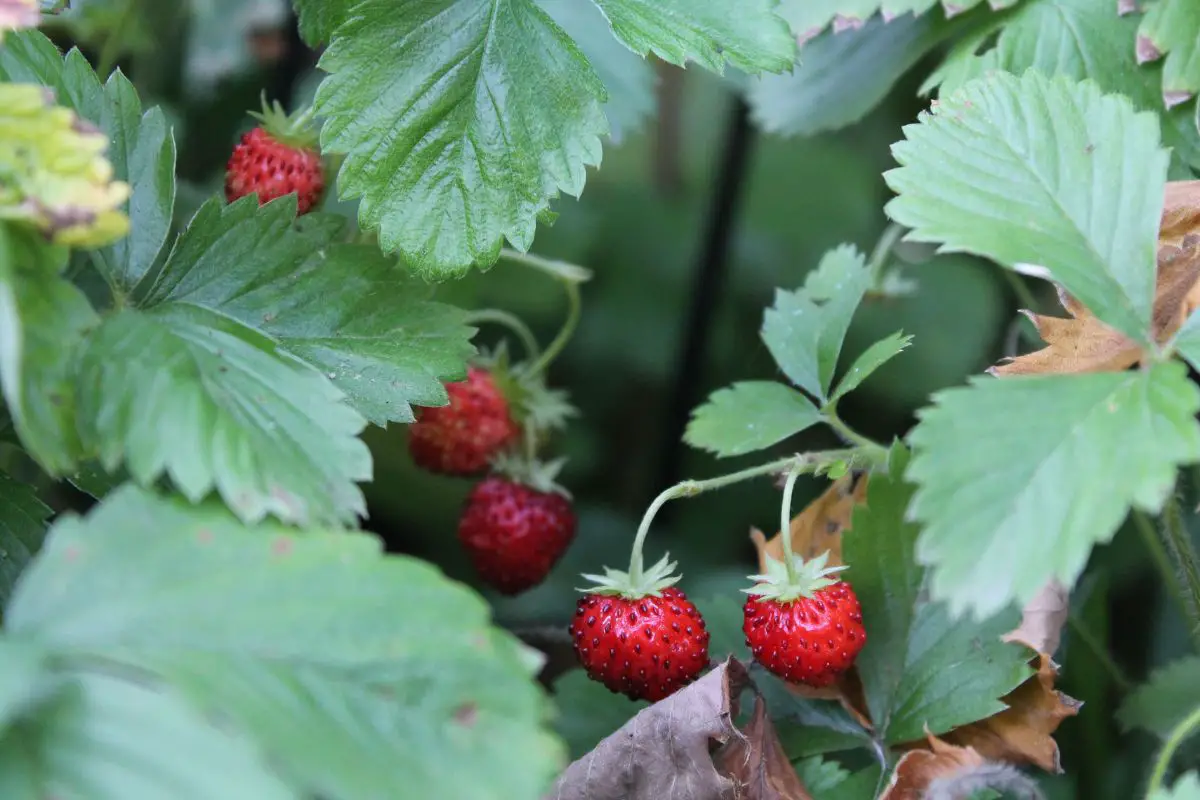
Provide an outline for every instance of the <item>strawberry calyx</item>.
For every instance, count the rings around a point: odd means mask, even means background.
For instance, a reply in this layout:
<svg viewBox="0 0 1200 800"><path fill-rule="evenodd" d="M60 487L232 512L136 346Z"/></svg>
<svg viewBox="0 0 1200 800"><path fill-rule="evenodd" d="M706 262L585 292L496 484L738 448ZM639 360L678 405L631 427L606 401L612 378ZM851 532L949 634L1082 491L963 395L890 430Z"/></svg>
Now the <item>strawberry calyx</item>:
<svg viewBox="0 0 1200 800"><path fill-rule="evenodd" d="M509 450L496 455L491 461L492 472L513 482L521 484L540 492L558 494L570 500L571 496L570 492L555 480L568 460L564 457L544 462L531 455L513 450Z"/></svg>
<svg viewBox="0 0 1200 800"><path fill-rule="evenodd" d="M531 444L536 449L553 431L565 428L568 420L578 415L578 411L568 400L566 390L552 389L546 385L543 373L533 371L529 362L512 363L506 344L502 341L494 351L481 353L475 360L476 365L489 371L497 388L509 404L510 412L517 423L532 437Z"/></svg>
<svg viewBox="0 0 1200 800"><path fill-rule="evenodd" d="M586 594L618 596L633 600L649 596L662 597L662 591L674 585L680 580L681 576L674 574L677 564L669 560L669 554L665 554L661 560L637 575L605 567L604 575L586 574L581 576L594 584L577 590Z"/></svg>
<svg viewBox="0 0 1200 800"><path fill-rule="evenodd" d="M261 96L262 111L249 111L249 115L259 121L262 128L271 138L285 146L297 149L318 150L319 140L319 133L312 124L313 110L311 106L291 115L287 114L278 100L268 103L265 92Z"/></svg>
<svg viewBox="0 0 1200 800"><path fill-rule="evenodd" d="M826 566L831 552L827 550L820 555L808 561L799 556L793 556L791 575L786 563L766 556L766 574L753 575L749 578L756 582L756 586L741 591L756 597L760 601L790 602L802 598L811 598L819 591L840 582L836 574L846 569L847 565Z"/></svg>

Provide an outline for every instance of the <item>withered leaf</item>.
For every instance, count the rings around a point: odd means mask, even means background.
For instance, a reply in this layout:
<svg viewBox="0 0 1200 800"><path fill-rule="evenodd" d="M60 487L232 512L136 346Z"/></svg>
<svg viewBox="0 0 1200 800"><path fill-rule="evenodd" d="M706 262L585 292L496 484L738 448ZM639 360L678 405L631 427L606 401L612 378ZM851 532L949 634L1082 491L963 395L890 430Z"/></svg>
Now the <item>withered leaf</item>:
<svg viewBox="0 0 1200 800"><path fill-rule="evenodd" d="M1023 643L1038 652L1052 656L1057 651L1061 638L1061 634L1069 616L1069 592L1058 580L1052 579L1043 586L1025 606L1022 612L1022 620L1018 627L1004 636L1004 641L1013 641Z"/></svg>
<svg viewBox="0 0 1200 800"><path fill-rule="evenodd" d="M812 800L784 750L766 710L766 704L760 694L756 699L752 718L743 731L744 737L731 739L717 754L714 760L719 771L733 779L736 785L735 796L741 800Z"/></svg>
<svg viewBox="0 0 1200 800"><path fill-rule="evenodd" d="M749 684L746 668L732 657L700 679L639 713L585 756L569 765L545 798L556 800L735 800L738 796L734 779L718 770L711 753L715 747L745 736L735 727L738 694Z"/></svg>
<svg viewBox="0 0 1200 800"><path fill-rule="evenodd" d="M854 506L865 501L867 486L867 475L856 477L851 473L832 482L829 488L792 519L789 526L793 553L806 559L811 559L828 550L830 554L828 565L833 566L842 564L841 535L849 529L851 516ZM760 570L766 572L766 556L778 561L783 561L783 546L780 532L768 540L761 531L753 528L750 535L758 553Z"/></svg>
<svg viewBox="0 0 1200 800"><path fill-rule="evenodd" d="M985 763L984 757L972 748L955 746L943 741L932 735L928 735L928 749L915 749L906 753L899 759L889 782L878 800L924 800L931 783L964 770L978 768Z"/></svg>

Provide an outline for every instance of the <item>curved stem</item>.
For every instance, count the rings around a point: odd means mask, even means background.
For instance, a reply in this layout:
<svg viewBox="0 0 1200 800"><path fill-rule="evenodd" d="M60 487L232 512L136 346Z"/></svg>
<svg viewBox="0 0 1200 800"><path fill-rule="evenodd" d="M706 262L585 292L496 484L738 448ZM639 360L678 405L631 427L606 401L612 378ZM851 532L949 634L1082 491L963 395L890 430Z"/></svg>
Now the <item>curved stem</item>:
<svg viewBox="0 0 1200 800"><path fill-rule="evenodd" d="M98 61L96 72L102 83L106 80L115 67L119 58L122 43L136 14L138 4L138 0L126 0L125 4L113 27L104 41Z"/></svg>
<svg viewBox="0 0 1200 800"><path fill-rule="evenodd" d="M503 248L500 253L501 257L513 262L518 263L536 270L567 283L582 283L590 280L592 273L586 268L564 261L539 256L514 250L510 248Z"/></svg>
<svg viewBox="0 0 1200 800"><path fill-rule="evenodd" d="M789 471L784 485L781 509L780 536L784 555L786 571L790 585L796 585L797 578L791 541L790 527L792 500L795 484L802 471L798 463Z"/></svg>
<svg viewBox="0 0 1200 800"><path fill-rule="evenodd" d="M868 264L868 270L871 277L872 286L878 287L883 269L886 265L889 257L896 245L907 230L904 226L892 222L881 235L871 254Z"/></svg>
<svg viewBox="0 0 1200 800"><path fill-rule="evenodd" d="M554 278L562 283L567 293L568 309L567 317L555 338L530 369L530 374L538 374L547 368L566 346L578 325L581 309L581 301L578 285L589 280L592 274L590 270L565 261L551 259L506 248L502 248L500 257L534 269Z"/></svg>
<svg viewBox="0 0 1200 800"><path fill-rule="evenodd" d="M1192 637L1195 643L1200 647L1200 562L1183 520L1180 503L1177 496L1173 493L1168 499L1162 513L1163 541L1176 569Z"/></svg>
<svg viewBox="0 0 1200 800"><path fill-rule="evenodd" d="M478 309L467 314L466 324L485 323L492 323L504 326L520 340L528 358L535 359L539 356L540 349L532 332L520 318L506 311L498 309Z"/></svg>
<svg viewBox="0 0 1200 800"><path fill-rule="evenodd" d="M1194 710L1171 731L1156 761L1148 784L1146 798L1152 798L1161 788L1168 768L1176 750L1200 725L1200 707Z"/></svg>
<svg viewBox="0 0 1200 800"><path fill-rule="evenodd" d="M1156 568L1163 579L1163 583L1172 599L1177 603L1180 612L1185 620L1188 616L1188 605L1185 599L1179 583L1178 578L1152 521L1144 512L1134 509L1131 514L1136 528L1142 539Z"/></svg>
<svg viewBox="0 0 1200 800"><path fill-rule="evenodd" d="M824 410L824 418L828 425L844 439L858 449L873 465L880 466L886 464L888 452L886 448L854 430L838 417L832 406L827 406Z"/></svg>
<svg viewBox="0 0 1200 800"><path fill-rule="evenodd" d="M530 374L536 375L544 371L563 350L571 338L578 324L581 312L581 300L577 282L563 282L568 298L568 310L567 317L556 336L530 369Z"/></svg>

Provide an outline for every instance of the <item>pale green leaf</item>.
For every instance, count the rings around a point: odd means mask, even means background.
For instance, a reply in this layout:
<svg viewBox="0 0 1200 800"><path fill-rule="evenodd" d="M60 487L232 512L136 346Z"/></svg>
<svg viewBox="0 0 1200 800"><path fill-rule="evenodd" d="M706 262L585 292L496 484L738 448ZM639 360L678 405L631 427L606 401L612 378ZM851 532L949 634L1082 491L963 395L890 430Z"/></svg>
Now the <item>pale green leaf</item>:
<svg viewBox="0 0 1200 800"><path fill-rule="evenodd" d="M68 663L89 664L97 656L159 676L198 708L225 721L228 728L253 736L258 748L303 795L535 799L562 763L562 748L545 728L546 703L522 644L490 625L487 603L466 588L449 582L428 562L384 554L376 536L339 530L298 531L272 522L248 529L215 502L194 506L128 486L110 496L86 518L68 517L58 521L12 604L7 620L9 632L54 647Z"/></svg>
<svg viewBox="0 0 1200 800"><path fill-rule="evenodd" d="M0 739L0 795L7 800L38 800L49 797L84 798L91 800L213 800L299 800L303 795L286 787L252 743L215 725L167 691L102 674L82 674L74 677L62 691L38 710L37 716L17 721Z"/></svg>
<svg viewBox="0 0 1200 800"><path fill-rule="evenodd" d="M803 39L818 34L832 23L840 22L839 28L846 28L861 24L881 11L889 18L910 14L920 16L937 5L939 0L781 0L780 13L789 23L795 33ZM965 0L953 4L959 7L968 7L976 4L979 0Z"/></svg>
<svg viewBox="0 0 1200 800"><path fill-rule="evenodd" d="M371 477L371 455L357 436L366 421L343 402L341 392L308 366L287 363L270 340L205 308L179 303L167 303L146 310L126 309L106 318L92 337L79 362L79 425L86 446L110 472L123 462L135 480L148 485L165 473L182 493L196 502L214 489L243 519L254 521L270 514L295 522L351 521L366 509L356 482Z"/></svg>
<svg viewBox="0 0 1200 800"><path fill-rule="evenodd" d="M1200 460L1200 430L1194 417L1200 409L1200 394L1178 363L1164 363L1140 372L975 379L970 386L938 393L909 438L916 452L908 476L920 486L909 512L925 526L917 547L918 560L932 568L932 594L947 601L956 617L967 609L987 616L1014 601L1026 602L1053 576L1069 587L1085 565L1093 544L1109 540L1131 507L1157 513L1175 483L1176 467Z"/></svg>
<svg viewBox="0 0 1200 800"><path fill-rule="evenodd" d="M604 106L613 143L618 143L628 135L635 133L655 108L656 102L654 91L656 76L650 63L631 51L614 38L602 14L596 5L588 0L537 0L538 4L574 41L595 70L607 90L608 99Z"/></svg>
<svg viewBox="0 0 1200 800"><path fill-rule="evenodd" d="M655 54L667 62L682 66L691 60L720 74L727 63L747 73L778 72L790 69L796 56L796 44L785 21L775 13L776 0L707 0L701 3L690 0L594 0L609 21L614 34L631 49L641 55Z"/></svg>
<svg viewBox="0 0 1200 800"><path fill-rule="evenodd" d="M804 395L782 384L769 381L745 381L714 392L705 404L695 409L684 439L690 446L711 451L722 457L741 455L769 447L821 421L821 413Z"/></svg>
<svg viewBox="0 0 1200 800"><path fill-rule="evenodd" d="M606 98L602 82L578 48L532 0L363 0L336 31L319 64L329 74L317 91L316 110L325 120L321 138L324 151L346 156L338 177L342 200L361 197L359 220L363 228L376 229L385 252L400 251L411 266L426 277L445 278L463 274L473 265L487 267L495 261L505 238L521 251L531 245L537 221L560 191L578 196L584 186L586 166L600 164L600 135L608 132L600 102Z"/></svg>
<svg viewBox="0 0 1200 800"><path fill-rule="evenodd" d="M1147 800L1200 800L1200 774L1193 772L1188 772L1176 780L1173 785L1168 788L1160 788L1151 795Z"/></svg>
<svg viewBox="0 0 1200 800"><path fill-rule="evenodd" d="M1200 312L1193 312L1173 338L1171 345L1181 355L1195 368L1200 370Z"/></svg>
<svg viewBox="0 0 1200 800"><path fill-rule="evenodd" d="M1141 728L1165 739L1175 727L1195 709L1200 706L1200 657L1193 656L1176 661L1155 672L1148 681L1127 697L1118 714L1118 719L1126 729Z"/></svg>
<svg viewBox="0 0 1200 800"><path fill-rule="evenodd" d="M1154 60L1165 55L1162 80L1162 93L1167 106L1174 106L1195 96L1200 90L1200 6L1190 0L1154 0L1153 4L1148 4L1137 35L1137 50L1140 60Z"/></svg>
<svg viewBox="0 0 1200 800"><path fill-rule="evenodd" d="M18 482L0 471L0 610L6 606L19 576L41 545L51 511L38 497L32 487Z"/></svg>
<svg viewBox="0 0 1200 800"><path fill-rule="evenodd" d="M862 352L842 378L830 399L832 403L858 388L866 379L880 367L905 350L911 342L913 337L897 332L871 345Z"/></svg>
<svg viewBox="0 0 1200 800"><path fill-rule="evenodd" d="M855 311L871 282L871 275L861 254L851 246L842 246L826 253L816 270L808 275L803 288L795 291L777 290L774 305L765 312L761 336L783 373L794 383L825 403L845 335Z"/></svg>
<svg viewBox="0 0 1200 800"><path fill-rule="evenodd" d="M89 330L99 321L83 293L57 274L64 255L29 232L0 223L0 383L14 427L26 451L51 475L60 475L72 469L82 450L75 422L76 397L74 382L75 360Z"/></svg>
<svg viewBox="0 0 1200 800"><path fill-rule="evenodd" d="M314 47L328 43L336 27L344 21L356 0L293 0L299 24L299 31L305 42Z"/></svg>
<svg viewBox="0 0 1200 800"><path fill-rule="evenodd" d="M927 730L936 735L1005 710L1002 698L1032 674L1027 665L1031 653L1021 645L1001 642L1001 636L1015 626L1020 617L1013 608L982 622L952 619L943 603L932 601L923 590L925 573L913 560L913 552L920 528L904 518L914 489L901 478L908 456L900 447L892 451L889 474L873 474L867 505L856 507L850 530L843 542L844 559L850 568L841 576L853 586L861 604L867 642L856 662L866 701L878 737L889 744L920 740Z"/></svg>
<svg viewBox="0 0 1200 800"><path fill-rule="evenodd" d="M1021 264L1040 265L1104 322L1139 341L1147 341L1154 291L1157 235L1169 154L1160 146L1156 115L1136 112L1126 97L1102 94L1095 83L1047 78L1033 70L1019 78L1001 71L970 83L905 128L906 139L892 148L900 167L884 174L889 186L899 194L886 207L891 218L913 229L909 240L940 243L943 251L970 251L1011 267Z"/></svg>
<svg viewBox="0 0 1200 800"><path fill-rule="evenodd" d="M162 111L156 107L144 113L135 88L118 70L103 85L79 50L73 49L64 57L42 33L30 30L6 37L4 47L0 49L0 76L16 82L40 82L55 91L57 100L100 128L110 140L106 155L113 167L115 178L130 183L133 192L126 208L131 228L128 236L88 256L111 282L124 291L132 288L152 267L166 240L171 223L175 196L175 143Z"/></svg>
<svg viewBox="0 0 1200 800"><path fill-rule="evenodd" d="M52 679L47 679L44 670L47 653L35 643L19 639L0 638L0 738L13 721L31 712L41 703L53 695L58 688Z"/></svg>
<svg viewBox="0 0 1200 800"><path fill-rule="evenodd" d="M226 206L213 199L202 207L181 236L153 286L146 289L143 306L182 305L206 309L237 320L276 341L286 351L316 368L346 394L349 403L375 425L414 420L412 405L433 406L448 402L443 382L462 378L467 360L474 352L464 311L427 300L427 291L373 246L334 243L344 224L341 217L311 214L295 219L295 197L286 197L259 208L251 197Z"/></svg>

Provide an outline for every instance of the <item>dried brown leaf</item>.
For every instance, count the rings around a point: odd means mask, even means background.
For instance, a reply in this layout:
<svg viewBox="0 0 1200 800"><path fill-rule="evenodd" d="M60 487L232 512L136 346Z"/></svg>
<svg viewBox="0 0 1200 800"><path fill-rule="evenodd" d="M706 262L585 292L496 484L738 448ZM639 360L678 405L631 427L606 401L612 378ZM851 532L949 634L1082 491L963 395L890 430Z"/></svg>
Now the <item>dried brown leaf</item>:
<svg viewBox="0 0 1200 800"><path fill-rule="evenodd" d="M1057 651L1061 638L1061 634L1069 616L1069 592L1058 580L1050 579L1024 607L1020 626L1002 637L1004 641L1014 641L1022 643L1036 651L1052 655Z"/></svg>
<svg viewBox="0 0 1200 800"><path fill-rule="evenodd" d="M986 763L984 757L971 747L961 747L950 744L927 733L927 748L914 749L906 753L899 759L889 782L878 800L923 800L931 783L938 779L952 775L965 769L974 769Z"/></svg>
<svg viewBox="0 0 1200 800"><path fill-rule="evenodd" d="M855 505L866 501L867 475L857 478L851 473L834 481L829 488L792 519L789 526L793 553L807 559L813 558L828 550L830 554L828 565L842 565L841 539L844 532L849 529L851 514ZM780 532L768 540L761 531L753 528L750 535L758 553L760 570L766 572L766 556L778 561L783 561L783 547Z"/></svg>
<svg viewBox="0 0 1200 800"><path fill-rule="evenodd" d="M736 783L735 796L741 800L813 800L786 754L767 713L765 701L757 695L751 720L743 730L744 738L732 738L717 754L714 760L718 770L732 779Z"/></svg>

